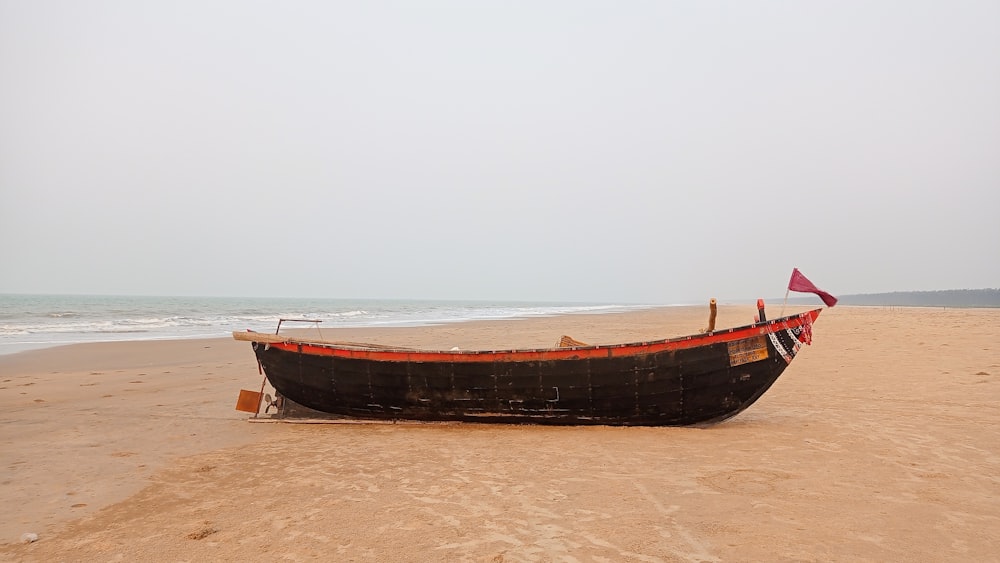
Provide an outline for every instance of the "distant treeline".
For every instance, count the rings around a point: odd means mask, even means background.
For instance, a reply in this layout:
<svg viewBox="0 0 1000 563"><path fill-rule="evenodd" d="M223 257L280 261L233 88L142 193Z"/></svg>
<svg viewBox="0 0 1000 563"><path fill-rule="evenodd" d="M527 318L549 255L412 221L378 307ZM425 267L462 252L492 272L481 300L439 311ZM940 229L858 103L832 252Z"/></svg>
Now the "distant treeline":
<svg viewBox="0 0 1000 563"><path fill-rule="evenodd" d="M1000 289L992 288L981 289L893 292L889 293L859 294L838 296L838 305L873 306L945 307L968 308L1000 308ZM819 299L797 298L793 300L798 303L810 303Z"/></svg>

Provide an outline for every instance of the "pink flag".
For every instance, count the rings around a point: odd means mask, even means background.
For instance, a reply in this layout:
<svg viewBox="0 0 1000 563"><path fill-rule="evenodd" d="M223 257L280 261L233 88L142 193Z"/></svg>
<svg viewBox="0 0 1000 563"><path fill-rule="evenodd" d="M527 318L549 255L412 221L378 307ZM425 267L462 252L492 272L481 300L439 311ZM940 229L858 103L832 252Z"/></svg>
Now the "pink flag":
<svg viewBox="0 0 1000 563"><path fill-rule="evenodd" d="M818 288L800 272L797 268L793 268L793 271L788 286L789 291L804 292L810 292L818 295L827 306L832 307L838 302L837 298L830 294Z"/></svg>

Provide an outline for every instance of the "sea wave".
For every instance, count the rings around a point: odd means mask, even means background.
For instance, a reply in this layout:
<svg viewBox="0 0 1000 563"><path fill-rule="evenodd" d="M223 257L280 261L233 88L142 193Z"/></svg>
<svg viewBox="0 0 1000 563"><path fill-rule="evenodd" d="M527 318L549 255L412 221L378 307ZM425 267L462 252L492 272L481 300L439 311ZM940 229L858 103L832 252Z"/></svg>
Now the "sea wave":
<svg viewBox="0 0 1000 563"><path fill-rule="evenodd" d="M364 310L352 310L354 311L349 311L334 313L330 313L330 316L344 318L349 318L353 317L366 316L370 314Z"/></svg>
<svg viewBox="0 0 1000 563"><path fill-rule="evenodd" d="M430 325L465 321L533 317L583 313L605 313L649 306L622 304L539 303L524 302L512 303L383 300L189 298L127 297L25 296L0 295L0 353L26 345L57 344L128 339L157 339L225 336L231 332L247 329L273 331L279 319L309 319L323 322L322 327L411 326Z"/></svg>

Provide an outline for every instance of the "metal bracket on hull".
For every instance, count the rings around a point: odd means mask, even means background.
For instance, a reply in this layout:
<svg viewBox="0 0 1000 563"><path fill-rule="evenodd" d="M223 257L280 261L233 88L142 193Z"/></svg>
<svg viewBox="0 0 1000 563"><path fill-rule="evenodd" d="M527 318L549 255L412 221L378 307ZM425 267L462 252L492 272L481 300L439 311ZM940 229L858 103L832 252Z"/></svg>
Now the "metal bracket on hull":
<svg viewBox="0 0 1000 563"><path fill-rule="evenodd" d="M323 322L322 320L310 319L283 318L282 318L280 317L276 328L275 335L279 333L282 322L292 322L311 323L315 324L315 327L321 338L323 337L319 328L319 323Z"/></svg>

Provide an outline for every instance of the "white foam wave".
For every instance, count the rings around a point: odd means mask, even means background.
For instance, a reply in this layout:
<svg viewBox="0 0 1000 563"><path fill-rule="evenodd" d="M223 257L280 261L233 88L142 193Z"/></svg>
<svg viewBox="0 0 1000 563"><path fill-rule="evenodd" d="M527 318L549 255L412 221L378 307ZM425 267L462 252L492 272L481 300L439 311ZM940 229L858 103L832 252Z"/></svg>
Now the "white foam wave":
<svg viewBox="0 0 1000 563"><path fill-rule="evenodd" d="M328 313L329 316L340 318L349 318L353 317L366 316L370 314L364 310L352 310L354 311L349 311L333 313Z"/></svg>
<svg viewBox="0 0 1000 563"><path fill-rule="evenodd" d="M265 300L154 298L50 298L40 296L11 304L9 296L0 295L0 354L24 346L52 345L80 342L227 336L230 332L248 329L272 331L280 318L302 318L322 321L322 327L416 326L468 321L621 311L636 307L625 305L582 304L498 303L411 301Z"/></svg>

